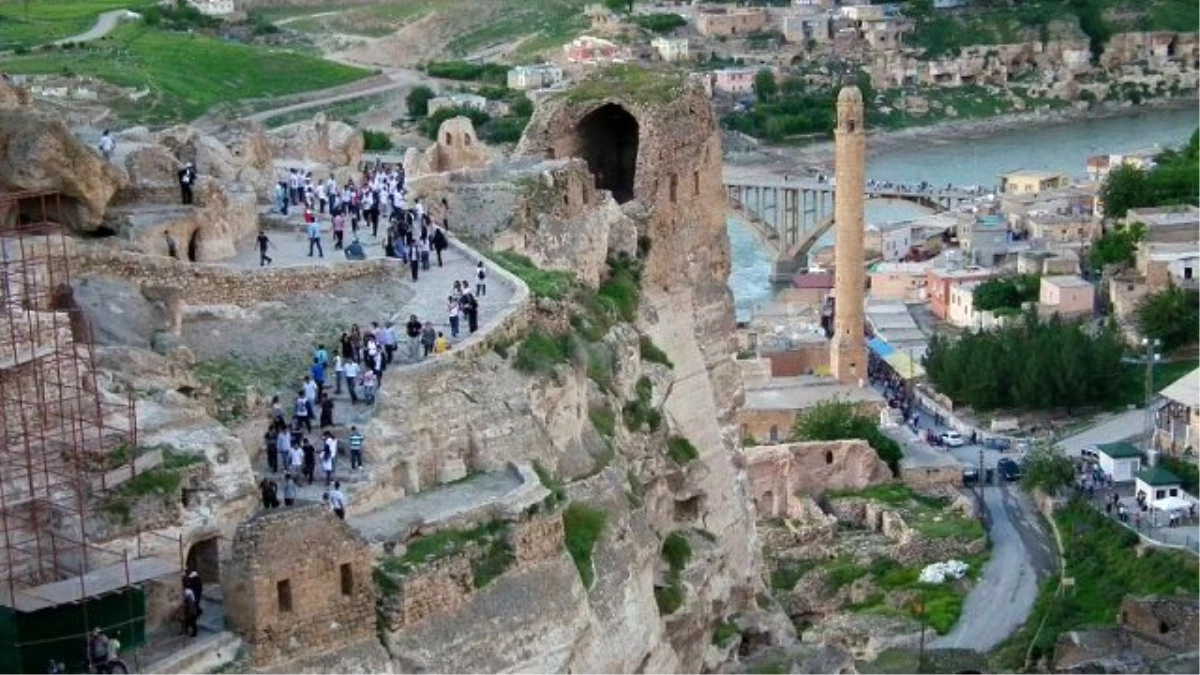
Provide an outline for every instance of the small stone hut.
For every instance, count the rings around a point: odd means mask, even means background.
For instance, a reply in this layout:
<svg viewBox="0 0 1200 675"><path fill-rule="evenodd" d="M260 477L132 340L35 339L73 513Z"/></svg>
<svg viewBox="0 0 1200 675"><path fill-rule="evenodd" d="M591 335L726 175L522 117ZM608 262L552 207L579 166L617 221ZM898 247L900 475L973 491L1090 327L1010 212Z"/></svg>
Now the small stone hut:
<svg viewBox="0 0 1200 675"><path fill-rule="evenodd" d="M232 546L232 557L223 579L225 609L230 626L242 636L252 653L252 665L260 666L331 651L375 636L375 590L371 575L373 558L366 540L321 503L308 503L289 508L262 511L238 527Z"/></svg>

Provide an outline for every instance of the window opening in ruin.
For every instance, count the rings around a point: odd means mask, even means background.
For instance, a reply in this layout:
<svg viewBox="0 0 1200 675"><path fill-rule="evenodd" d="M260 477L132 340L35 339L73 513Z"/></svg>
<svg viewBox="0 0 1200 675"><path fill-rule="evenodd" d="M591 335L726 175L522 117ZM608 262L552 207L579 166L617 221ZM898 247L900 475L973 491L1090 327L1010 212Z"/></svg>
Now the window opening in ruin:
<svg viewBox="0 0 1200 675"><path fill-rule="evenodd" d="M1160 634L1167 634L1170 630L1169 624L1165 621L1160 621L1158 626L1158 630Z"/></svg>
<svg viewBox="0 0 1200 675"><path fill-rule="evenodd" d="M669 198L671 203L673 204L677 203L677 186L678 180L676 174L671 174L669 178Z"/></svg>
<svg viewBox="0 0 1200 675"><path fill-rule="evenodd" d="M450 133L446 133L445 136L445 141L444 141L446 145L452 145L452 136Z"/></svg>
<svg viewBox="0 0 1200 675"><path fill-rule="evenodd" d="M696 196L700 195L700 180L699 171L693 171L693 194Z"/></svg>
<svg viewBox="0 0 1200 675"><path fill-rule="evenodd" d="M214 584L219 582L219 545L216 536L193 543L188 552L186 558L186 563L188 568L196 571L204 582Z"/></svg>
<svg viewBox="0 0 1200 675"><path fill-rule="evenodd" d="M285 579L277 582L277 604L279 613L291 613L293 610L292 595L291 591L290 580Z"/></svg>
<svg viewBox="0 0 1200 675"><path fill-rule="evenodd" d="M629 112L619 105L610 103L602 106L583 117L577 127L580 151L595 179L597 188L611 191L616 201L621 204L630 201L633 197L637 159L639 129L637 120Z"/></svg>
<svg viewBox="0 0 1200 675"><path fill-rule="evenodd" d="M847 131L854 132L856 128L856 122L853 120L847 120Z"/></svg>
<svg viewBox="0 0 1200 675"><path fill-rule="evenodd" d="M352 565L349 563L345 563L340 566L340 572L341 592L343 596L349 596L353 595L354 586Z"/></svg>
<svg viewBox="0 0 1200 675"><path fill-rule="evenodd" d="M772 425L769 431L769 438L772 443L778 442L779 436L779 429L777 425Z"/></svg>
<svg viewBox="0 0 1200 675"><path fill-rule="evenodd" d="M564 192L563 196L563 200L564 206L570 206L570 203L569 194L568 194Z"/></svg>
<svg viewBox="0 0 1200 675"><path fill-rule="evenodd" d="M464 135L463 139L464 145L470 146L472 141L471 142L471 137L468 135L464 134Z"/></svg>
<svg viewBox="0 0 1200 675"><path fill-rule="evenodd" d="M556 153L554 148L552 146L546 150L547 158L552 160L556 158Z"/></svg>
<svg viewBox="0 0 1200 675"><path fill-rule="evenodd" d="M688 522L697 520L699 518L704 506L704 499L702 495L697 495L687 499L674 501L674 518L676 522Z"/></svg>
<svg viewBox="0 0 1200 675"><path fill-rule="evenodd" d="M187 258L189 262L197 262L200 239L200 230L198 229L193 232L189 238L187 246Z"/></svg>
<svg viewBox="0 0 1200 675"><path fill-rule="evenodd" d="M832 451L826 451L825 456L825 460L827 465L833 464L833 455Z"/></svg>

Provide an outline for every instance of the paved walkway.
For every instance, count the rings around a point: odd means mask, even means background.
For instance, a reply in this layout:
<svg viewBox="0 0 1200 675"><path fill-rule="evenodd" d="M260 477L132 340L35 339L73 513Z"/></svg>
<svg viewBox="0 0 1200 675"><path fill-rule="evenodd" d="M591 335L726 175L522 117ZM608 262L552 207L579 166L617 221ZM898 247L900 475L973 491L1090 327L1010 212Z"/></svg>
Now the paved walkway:
<svg viewBox="0 0 1200 675"><path fill-rule="evenodd" d="M1122 441L1141 436L1144 430L1145 416L1143 409L1135 409L1126 411L1110 417L1080 432L1059 441L1056 445L1069 457L1078 457L1082 449L1096 444Z"/></svg>
<svg viewBox="0 0 1200 675"><path fill-rule="evenodd" d="M60 45L67 43L78 43L92 41L106 36L117 26L128 10L124 9L118 9L105 12L99 15L94 25L88 30L83 33L56 41L51 44Z"/></svg>
<svg viewBox="0 0 1200 675"><path fill-rule="evenodd" d="M371 542L403 540L413 528L424 523L430 524L454 518L496 501L522 486L522 481L514 471L507 470L499 472L474 474L456 482L432 488L361 516L348 515L347 522Z"/></svg>
<svg viewBox="0 0 1200 675"><path fill-rule="evenodd" d="M382 283L413 284L414 292L409 301L387 311L402 336L395 362L384 372L383 381L403 376L405 367L416 362L408 358L402 327L410 314L433 323L436 329L450 335L446 306L454 280L475 282L475 272L479 258L452 238L453 246L443 253L443 266L439 268L434 260L430 270L421 270L415 284L410 279L408 267L397 266L397 277ZM273 245L269 253L274 259L272 266L289 267L317 265L336 266L351 264L341 251L334 251L328 222L324 224L324 257L309 257L307 236L303 233L299 216L293 215L289 220L295 230L271 230L267 233ZM515 309L516 289L499 274L491 263L484 261L488 271L487 294L479 298L480 311L479 322L481 334L496 324L498 320ZM362 402L352 403L345 389L340 393L333 393L335 426L331 430L344 448L351 424L363 431L374 413L374 406ZM335 465L335 478L341 481L353 514L354 493L372 481L372 467L368 465L359 470L351 470L347 453ZM403 510L397 516L393 507L388 507L391 531L398 531L397 519L404 522L422 520L418 512L436 514L449 508L439 501L425 502L414 497L397 503L405 509L415 509L411 514ZM360 229L359 236L368 260L382 257L383 228L381 223L380 238L373 237L369 230ZM298 499L320 501L325 490L324 481L318 466L316 481L312 485L300 484ZM252 248L223 263L232 268L253 269L259 268L257 248ZM269 475L280 483L283 473L270 474L264 453L250 453L259 458L255 462L256 481ZM470 481L464 489L489 495L500 489L499 484L484 480L478 489ZM365 328L381 311L364 309L363 319L358 323ZM321 432L314 423L312 432L305 435L320 449ZM469 336L463 319L459 337L451 340L453 345L459 344ZM367 437L368 447L373 440Z"/></svg>

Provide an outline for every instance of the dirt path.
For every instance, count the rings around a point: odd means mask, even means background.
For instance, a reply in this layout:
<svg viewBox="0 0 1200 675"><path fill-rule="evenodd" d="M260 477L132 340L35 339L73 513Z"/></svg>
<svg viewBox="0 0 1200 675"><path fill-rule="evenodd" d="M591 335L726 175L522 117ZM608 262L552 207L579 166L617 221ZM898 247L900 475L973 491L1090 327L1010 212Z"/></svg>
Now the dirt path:
<svg viewBox="0 0 1200 675"><path fill-rule="evenodd" d="M51 44L60 45L67 43L76 43L92 41L103 37L112 31L118 24L123 16L127 13L127 9L117 9L100 14L92 27L83 33L56 41Z"/></svg>

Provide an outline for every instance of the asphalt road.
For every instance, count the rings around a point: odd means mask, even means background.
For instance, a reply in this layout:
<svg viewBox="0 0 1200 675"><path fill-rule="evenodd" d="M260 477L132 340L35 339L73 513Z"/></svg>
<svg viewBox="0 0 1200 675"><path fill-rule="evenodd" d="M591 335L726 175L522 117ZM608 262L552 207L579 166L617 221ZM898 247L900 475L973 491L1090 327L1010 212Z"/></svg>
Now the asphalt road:
<svg viewBox="0 0 1200 675"><path fill-rule="evenodd" d="M984 486L984 503L990 516L991 556L979 581L967 597L960 620L949 633L930 642L932 648L989 651L1019 628L1027 619L1036 599L1040 581L1055 572L1057 557L1051 535L1044 529L1035 505L1018 485L1002 482L998 485ZM930 452L947 453L963 463L979 466L982 475L985 469L994 469L1001 458L1016 455L968 444L958 448L929 448ZM931 416L921 414L919 424L921 429L934 428L939 432L944 429L937 426Z"/></svg>
<svg viewBox="0 0 1200 675"><path fill-rule="evenodd" d="M86 32L56 41L52 44L59 45L69 42L74 43L87 42L101 38L111 32L117 25L122 17L126 14L127 10L123 9L118 9L105 12L99 15L94 25Z"/></svg>

